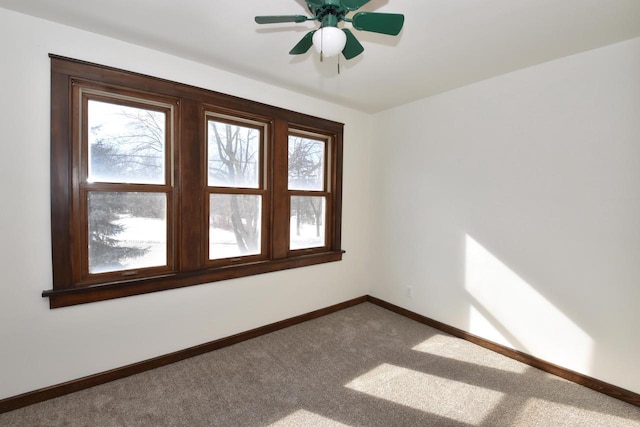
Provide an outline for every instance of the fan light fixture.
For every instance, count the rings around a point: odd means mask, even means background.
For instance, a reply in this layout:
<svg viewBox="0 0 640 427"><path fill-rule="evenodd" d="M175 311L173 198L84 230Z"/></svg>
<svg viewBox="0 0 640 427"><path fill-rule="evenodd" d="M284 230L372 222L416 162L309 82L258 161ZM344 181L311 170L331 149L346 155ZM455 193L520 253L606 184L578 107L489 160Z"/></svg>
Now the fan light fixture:
<svg viewBox="0 0 640 427"><path fill-rule="evenodd" d="M336 27L323 27L314 33L312 39L315 49L325 57L330 57L338 55L344 50L347 40L346 34L340 29Z"/></svg>
<svg viewBox="0 0 640 427"><path fill-rule="evenodd" d="M320 29L307 32L304 36L290 51L290 55L301 55L307 53L313 45L320 54L320 59L341 54L348 60L352 59L364 52L364 47L360 43L349 28L338 28L338 24L342 22L350 23L356 30L396 36L401 32L404 22L404 15L400 14L369 12L357 12L350 17L346 15L355 11L367 4L372 0L305 0L308 9L312 16L298 15L287 15L255 16L255 22L259 24L296 23L302 23L308 21L316 21L320 23Z"/></svg>

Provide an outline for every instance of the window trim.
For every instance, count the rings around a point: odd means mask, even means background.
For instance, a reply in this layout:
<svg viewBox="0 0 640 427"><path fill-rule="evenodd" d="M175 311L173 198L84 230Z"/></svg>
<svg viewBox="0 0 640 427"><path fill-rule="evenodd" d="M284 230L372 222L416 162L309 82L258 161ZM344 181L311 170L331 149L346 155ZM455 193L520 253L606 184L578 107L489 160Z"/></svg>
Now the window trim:
<svg viewBox="0 0 640 427"><path fill-rule="evenodd" d="M341 260L344 252L341 247L343 124L272 106L180 83L50 54L51 66L51 218L53 289L43 291L42 296L49 299L50 309L201 284ZM75 82L89 82L108 87L122 88L132 94L157 95L162 99L175 98L179 121L175 127L174 160L177 172L173 173L176 222L172 236L175 247L174 269L146 277L125 277L104 283L79 283L77 279L81 261L75 241L77 233L77 219L73 215L78 203L76 199L79 186L77 175L72 123L74 118L72 93ZM204 142L206 131L205 109L223 115L233 115L250 121L268 119L272 145L269 149L265 185L271 192L270 221L267 259L249 259L237 264L211 265L205 261L208 255L203 242L208 234L204 228L204 216L207 211L205 199L206 161ZM333 211L327 209L327 246L309 251L288 251L288 214L285 219L281 213L288 210L287 185L287 139L291 129L328 136L333 142L326 162L331 164L330 176L326 176Z"/></svg>

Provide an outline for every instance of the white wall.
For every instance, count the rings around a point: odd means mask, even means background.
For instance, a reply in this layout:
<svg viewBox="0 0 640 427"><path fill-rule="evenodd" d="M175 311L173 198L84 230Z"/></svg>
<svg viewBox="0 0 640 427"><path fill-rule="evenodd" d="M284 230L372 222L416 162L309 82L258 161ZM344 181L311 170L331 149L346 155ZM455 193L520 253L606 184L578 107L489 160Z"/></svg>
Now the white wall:
<svg viewBox="0 0 640 427"><path fill-rule="evenodd" d="M378 114L374 123L379 123L371 167L378 207L374 227L381 232L373 265L380 266L371 294L435 319L562 366L640 393L640 343L638 332L640 321L640 38L504 75ZM413 287L413 297L407 297L406 286Z"/></svg>
<svg viewBox="0 0 640 427"><path fill-rule="evenodd" d="M0 226L0 399L111 369L227 336L367 294L369 284L363 277L369 257L367 239L369 224L360 207L369 201L368 144L370 140L370 116L158 52L0 9L0 36L2 99L0 103L1 132L0 180L3 184ZM345 123L343 248L348 251L341 262L310 267L79 306L50 310L41 292L52 287L50 241L49 148L50 72L48 52L161 77L258 101Z"/></svg>
<svg viewBox="0 0 640 427"><path fill-rule="evenodd" d="M300 314L369 293L425 315L585 374L640 393L640 372L637 368L640 285L640 38L516 72L371 116L164 54L0 9L0 79L2 83L0 181L4 183L0 223L0 399L161 355ZM348 252L341 262L49 311L40 291L51 288L49 190L49 52L166 78L346 123L345 152L343 246ZM413 297L406 297L406 286L413 286ZM372 221L365 213L374 205Z"/></svg>

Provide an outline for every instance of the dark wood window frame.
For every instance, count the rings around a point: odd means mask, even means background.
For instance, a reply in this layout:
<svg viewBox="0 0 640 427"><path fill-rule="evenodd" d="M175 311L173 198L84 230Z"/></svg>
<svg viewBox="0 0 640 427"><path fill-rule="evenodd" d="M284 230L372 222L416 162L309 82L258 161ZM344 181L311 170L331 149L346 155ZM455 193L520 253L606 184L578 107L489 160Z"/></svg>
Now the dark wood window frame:
<svg viewBox="0 0 640 427"><path fill-rule="evenodd" d="M43 291L43 297L49 298L51 308L61 307L159 291L341 260L343 251L341 247L342 164L343 124L264 104L188 85L50 54L51 66L51 204L53 289ZM78 125L78 86L124 97L156 100L163 105L172 104L173 131L168 183L154 190L167 193L169 223L167 265L161 268L142 269L127 275L87 275L82 236L88 220L82 214L80 194L89 187L82 180L81 169L84 164L77 139L82 138ZM206 128L209 115L264 125L264 174L261 189L248 191L264 195L263 208L262 253L258 256L252 256L210 261L208 251L208 206L211 187L207 187ZM325 190L317 193L326 197L325 245L317 248L289 250L290 196L314 192L288 191L288 137L292 133L318 136L327 141L325 176ZM131 185L122 187L134 191L139 187Z"/></svg>

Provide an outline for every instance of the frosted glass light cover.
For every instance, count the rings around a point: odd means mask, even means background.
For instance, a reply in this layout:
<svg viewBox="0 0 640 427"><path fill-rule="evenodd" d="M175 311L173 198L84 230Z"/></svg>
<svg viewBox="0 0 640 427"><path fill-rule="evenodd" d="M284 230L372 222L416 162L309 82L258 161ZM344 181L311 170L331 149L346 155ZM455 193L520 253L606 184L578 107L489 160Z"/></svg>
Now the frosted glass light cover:
<svg viewBox="0 0 640 427"><path fill-rule="evenodd" d="M318 52L322 52L323 56L328 57L335 56L342 52L346 44L346 34L340 29L336 27L325 27L316 31L313 35L312 41L315 48Z"/></svg>

